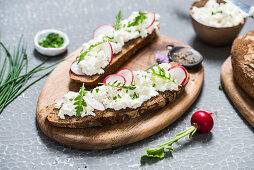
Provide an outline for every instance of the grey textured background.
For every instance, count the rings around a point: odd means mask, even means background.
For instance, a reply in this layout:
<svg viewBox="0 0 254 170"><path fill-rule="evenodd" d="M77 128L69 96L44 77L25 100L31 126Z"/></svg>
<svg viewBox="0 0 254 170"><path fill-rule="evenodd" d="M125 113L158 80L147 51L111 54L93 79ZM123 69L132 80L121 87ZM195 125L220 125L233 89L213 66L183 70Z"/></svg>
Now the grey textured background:
<svg viewBox="0 0 254 170"><path fill-rule="evenodd" d="M133 11L138 9L158 12L161 16L160 22L161 26L160 33L180 40L191 45L205 56L205 77L204 86L200 96L191 108L187 111L185 115L162 131L144 140L129 145L107 150L95 151L86 151L68 148L58 144L51 140L42 133L36 122L36 103L42 86L46 79L44 79L32 87L7 107L0 116L0 169L239 169L254 169L254 140L253 129L230 102L223 91L217 90L220 83L220 66L230 53L230 46L222 47L214 47L206 45L197 39L190 22L188 15L189 6L194 1L188 0L144 0L140 1L134 0L119 0L115 1L107 0L94 1L90 0L21 0L0 0L0 19L1 39L6 43L14 46L22 33L28 46L28 55L30 59L30 67L39 63L46 58L34 51L33 42L34 35L42 29L53 28L61 30L67 33L70 39L70 45L66 54L53 58L54 62L66 56L79 47L85 42L91 39L93 29L100 24L113 23L115 16L120 8L125 18ZM152 161L145 165L140 165L140 155L145 153L144 147L155 147L173 137L178 132L188 127L191 114L200 109L210 111L216 111L215 124L210 134L196 134L192 140L184 139L174 146L175 152L168 154L166 159L158 161ZM242 34L254 28L254 20L250 18L241 33ZM244 2L254 5L254 0L245 0Z"/></svg>

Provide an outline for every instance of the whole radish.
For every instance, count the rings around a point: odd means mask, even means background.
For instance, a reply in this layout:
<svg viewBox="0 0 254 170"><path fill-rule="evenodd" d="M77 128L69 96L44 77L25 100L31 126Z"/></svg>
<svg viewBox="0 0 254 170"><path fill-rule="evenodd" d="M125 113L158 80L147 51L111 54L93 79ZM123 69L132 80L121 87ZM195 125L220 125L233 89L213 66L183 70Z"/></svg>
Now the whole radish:
<svg viewBox="0 0 254 170"><path fill-rule="evenodd" d="M148 159L146 158L161 158L161 159L165 157L165 149L167 149L170 151L174 151L173 147L172 149L172 144L176 142L180 139L188 135L189 135L190 139L193 136L196 131L203 133L207 133L210 132L213 127L214 124L212 116L211 117L212 113L210 113L203 111L198 111L194 113L191 118L191 126L187 129L177 134L176 133L176 138L173 139L160 145L161 148L155 149L146 149L147 153L147 154L141 156L141 161L144 162Z"/></svg>

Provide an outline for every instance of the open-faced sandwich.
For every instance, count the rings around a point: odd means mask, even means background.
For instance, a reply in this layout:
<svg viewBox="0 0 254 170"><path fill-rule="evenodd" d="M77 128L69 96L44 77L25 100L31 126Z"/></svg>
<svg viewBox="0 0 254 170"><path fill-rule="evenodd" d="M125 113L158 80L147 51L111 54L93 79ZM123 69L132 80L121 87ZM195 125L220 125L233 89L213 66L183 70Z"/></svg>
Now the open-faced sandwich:
<svg viewBox="0 0 254 170"><path fill-rule="evenodd" d="M254 98L254 30L236 39L235 40L232 47L231 54L231 59L234 77L239 86L251 97Z"/></svg>
<svg viewBox="0 0 254 170"><path fill-rule="evenodd" d="M157 32L159 27L158 18L159 20L159 15L152 12L145 12L137 11L133 12L129 18L124 20L121 19L121 12L119 12L116 18L116 22L115 26L107 25L103 25L96 28L93 34L94 38L88 42L84 44L80 53L77 57L77 60L72 63L70 70L70 78L76 81L84 83L89 86L95 86L100 82L108 75L113 73L119 69L121 65L131 57L138 50L154 40L157 36Z"/></svg>
<svg viewBox="0 0 254 170"><path fill-rule="evenodd" d="M163 107L167 104L174 101L178 95L182 92L185 86L189 82L188 74L185 68L174 62L169 63L163 63L152 67L144 71L132 71L129 69L123 69L114 74L107 76L101 85L96 87L89 91L86 91L84 87L84 82L79 92L69 92L65 94L63 98L55 100L55 103L46 107L47 117L48 120L52 125L60 127L81 128L108 125L124 121L126 120L138 117L145 114L156 114L155 111Z"/></svg>

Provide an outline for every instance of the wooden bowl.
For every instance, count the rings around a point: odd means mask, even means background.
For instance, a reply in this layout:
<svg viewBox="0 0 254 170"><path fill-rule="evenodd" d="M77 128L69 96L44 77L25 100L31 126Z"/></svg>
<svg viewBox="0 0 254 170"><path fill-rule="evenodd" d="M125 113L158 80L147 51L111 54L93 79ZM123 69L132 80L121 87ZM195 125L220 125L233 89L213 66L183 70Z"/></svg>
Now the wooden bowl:
<svg viewBox="0 0 254 170"><path fill-rule="evenodd" d="M202 40L208 44L218 46L226 45L232 43L233 41L238 35L242 28L246 22L247 18L245 18L243 22L235 26L231 27L214 27L205 25L199 22L193 18L192 11L193 7L195 6L199 8L202 7L206 4L208 0L199 0L201 1L197 1L192 4L189 11L190 19L191 17L193 27L198 37ZM221 0L217 0L217 3L225 3L225 2Z"/></svg>

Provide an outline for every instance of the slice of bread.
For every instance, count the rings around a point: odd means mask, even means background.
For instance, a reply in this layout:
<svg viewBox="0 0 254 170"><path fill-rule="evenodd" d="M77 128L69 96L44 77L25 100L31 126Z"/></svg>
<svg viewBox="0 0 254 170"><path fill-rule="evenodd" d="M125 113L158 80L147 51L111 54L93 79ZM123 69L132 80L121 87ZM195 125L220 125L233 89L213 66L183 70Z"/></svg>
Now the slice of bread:
<svg viewBox="0 0 254 170"><path fill-rule="evenodd" d="M124 45L122 50L120 53L116 54L115 53L112 60L104 69L104 73L102 74L98 74L90 76L86 75L84 76L80 76L75 74L70 71L69 74L70 78L78 82L85 83L86 86L96 86L98 83L103 81L103 80L106 76L115 72L134 54L140 49L153 41L157 38L157 34L155 29L153 32L146 37L144 38L139 38L132 40L131 40Z"/></svg>
<svg viewBox="0 0 254 170"><path fill-rule="evenodd" d="M231 52L231 59L234 77L237 83L250 97L254 98L254 30L238 38L237 37L233 43L233 44Z"/></svg>
<svg viewBox="0 0 254 170"><path fill-rule="evenodd" d="M179 87L178 91L171 91L159 92L159 95L156 96L143 103L139 108L135 109L131 109L129 108L116 111L112 109L107 109L104 111L94 111L96 114L96 116L88 116L81 118L82 117L68 116L64 116L67 118L63 119L62 119L58 116L58 112L59 110L54 108L54 104L48 106L40 112L48 113L47 118L50 123L55 126L59 127L78 128L82 128L107 125L118 123L141 116L145 114L154 113L154 111L158 110L165 106L167 104L174 101L179 94L181 93L188 82L189 78L187 78L184 85L180 87ZM178 65L179 64L171 62L171 66Z"/></svg>

